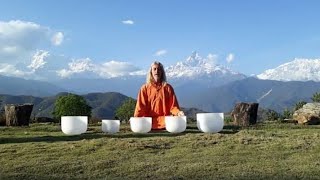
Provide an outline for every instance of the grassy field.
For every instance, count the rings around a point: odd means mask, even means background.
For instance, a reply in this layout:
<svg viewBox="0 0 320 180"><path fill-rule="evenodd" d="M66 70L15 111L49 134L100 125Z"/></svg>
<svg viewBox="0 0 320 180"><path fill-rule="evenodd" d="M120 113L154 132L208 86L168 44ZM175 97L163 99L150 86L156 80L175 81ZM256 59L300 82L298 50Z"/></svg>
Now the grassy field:
<svg viewBox="0 0 320 180"><path fill-rule="evenodd" d="M122 125L119 133L112 135L101 132L100 126L90 126L86 134L74 136L66 136L61 131L59 125L53 124L33 124L29 127L0 127L0 179L139 179L320 179L320 126L306 126L289 124L265 123L246 128L239 128L232 126L225 126L222 132L214 134L203 133L197 130L195 125L190 125L184 133L172 134L165 131L142 134L132 133L128 125Z"/></svg>

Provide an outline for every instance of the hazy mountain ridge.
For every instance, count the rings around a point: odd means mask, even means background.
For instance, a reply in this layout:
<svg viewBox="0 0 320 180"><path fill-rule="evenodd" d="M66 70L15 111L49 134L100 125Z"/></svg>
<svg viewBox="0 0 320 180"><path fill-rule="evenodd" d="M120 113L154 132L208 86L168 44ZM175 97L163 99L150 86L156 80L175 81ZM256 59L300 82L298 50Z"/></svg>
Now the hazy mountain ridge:
<svg viewBox="0 0 320 180"><path fill-rule="evenodd" d="M27 80L20 78L4 76L0 75L0 85L1 83L0 90L0 94L21 95L28 95L39 96L43 97L44 96L48 96L59 93L60 92L65 91L67 90L48 82L39 81L35 80Z"/></svg>
<svg viewBox="0 0 320 180"><path fill-rule="evenodd" d="M92 116L102 118L114 118L115 111L123 102L129 98L123 94L112 92L105 93L91 93L82 95L86 100L88 104L92 107ZM60 96L68 94L69 93L63 92L54 96L46 97L22 96L0 95L0 103L2 109L5 104L14 104L33 103L34 105L32 115L32 117L36 116L37 117L52 117L52 113L54 108L54 104L57 98Z"/></svg>
<svg viewBox="0 0 320 180"><path fill-rule="evenodd" d="M304 101L311 102L311 98L313 94L320 91L320 82L309 81L305 82L295 81L286 82L269 80L262 80L254 78L249 78L233 82L226 85L210 89L206 91L202 91L197 94L193 94L191 99L180 97L181 103L188 107L196 107L205 111L214 112L226 112L231 111L234 106L237 102L258 102L260 107L267 109L272 109L281 112L285 109L292 109L296 103L300 101Z"/></svg>
<svg viewBox="0 0 320 180"><path fill-rule="evenodd" d="M235 103L242 101L247 102L259 102L261 107L268 108L279 111L293 106L299 100L310 101L311 96L316 92L320 91L319 82L309 81L289 81L263 80L255 78L246 78L243 74L234 72L222 66L216 64L208 59L200 57L198 53L195 52L185 60L167 68L168 81L174 88L179 100L180 106L190 108L196 108L210 112L226 112L231 110ZM0 83L2 83L0 90L1 94L19 95L47 96L39 103L40 99L32 100L29 96L29 101L38 103L41 105L35 108L43 110L49 108L53 109L53 103L58 92L66 91L81 94L91 94L88 98L94 96L93 93L117 92L129 97L136 98L141 85L145 83L145 76L137 76L121 77L106 79L66 79L59 81L51 82L57 85L44 82L32 80L26 80L12 77L0 76ZM318 77L317 73L320 73L320 60L309 60L297 59L293 61L282 65L278 69L280 73L285 68L287 73L281 73L288 76L295 73L297 76L304 72L314 73L304 77ZM109 111L108 108L97 108L94 113L104 117L104 111ZM112 100L118 103L124 98L118 98ZM291 67L297 72L291 72L290 67ZM104 106L102 101L98 106ZM13 96L5 98L18 98ZM16 100L15 102L22 102L22 100ZM103 98L100 100L108 101ZM21 99L27 99L27 96Z"/></svg>

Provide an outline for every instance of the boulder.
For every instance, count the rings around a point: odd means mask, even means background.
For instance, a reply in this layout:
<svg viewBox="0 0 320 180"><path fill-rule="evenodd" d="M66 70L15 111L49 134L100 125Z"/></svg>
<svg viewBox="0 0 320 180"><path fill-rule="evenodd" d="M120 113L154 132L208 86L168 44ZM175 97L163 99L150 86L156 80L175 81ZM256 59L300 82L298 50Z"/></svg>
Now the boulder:
<svg viewBox="0 0 320 180"><path fill-rule="evenodd" d="M1 108L0 111L0 126L5 126L6 124L5 112L4 108Z"/></svg>
<svg viewBox="0 0 320 180"><path fill-rule="evenodd" d="M33 108L33 104L6 104L5 107L5 111L6 125L9 126L27 126L29 125L31 113Z"/></svg>
<svg viewBox="0 0 320 180"><path fill-rule="evenodd" d="M293 115L293 119L297 121L300 124L320 124L320 103L307 103L301 108L295 111Z"/></svg>
<svg viewBox="0 0 320 180"><path fill-rule="evenodd" d="M239 102L241 103L237 103L231 113L231 117L233 120L234 125L241 126L247 126L251 125L256 124L257 120L257 115L259 103L249 103Z"/></svg>

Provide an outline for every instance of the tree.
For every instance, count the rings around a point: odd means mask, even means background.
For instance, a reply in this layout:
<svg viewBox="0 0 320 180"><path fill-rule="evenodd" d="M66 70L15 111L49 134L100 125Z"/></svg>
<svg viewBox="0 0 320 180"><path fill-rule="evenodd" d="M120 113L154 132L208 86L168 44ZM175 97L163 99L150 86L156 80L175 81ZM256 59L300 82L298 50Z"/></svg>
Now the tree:
<svg viewBox="0 0 320 180"><path fill-rule="evenodd" d="M283 111L282 119L291 119L292 117L292 112L290 110L286 109Z"/></svg>
<svg viewBox="0 0 320 180"><path fill-rule="evenodd" d="M294 111L295 111L303 107L303 105L307 104L307 102L305 101L300 101L296 103L295 106Z"/></svg>
<svg viewBox="0 0 320 180"><path fill-rule="evenodd" d="M320 93L319 92L315 92L317 93L313 94L313 97L311 98L313 102L320 102Z"/></svg>
<svg viewBox="0 0 320 180"><path fill-rule="evenodd" d="M116 118L123 122L124 120L124 122L128 122L131 116L132 117L134 114L135 107L136 103L136 100L135 100L131 98L130 98L127 100L117 109L115 114Z"/></svg>
<svg viewBox="0 0 320 180"><path fill-rule="evenodd" d="M280 117L279 113L275 112L277 111L272 110L268 110L266 114L267 114L267 120L271 121L278 120Z"/></svg>
<svg viewBox="0 0 320 180"><path fill-rule="evenodd" d="M70 92L70 94L62 96L61 96L55 101L53 113L54 118L59 119L60 119L61 116L87 116L91 117L91 109L93 109L89 106L84 98L84 97L75 94L71 94Z"/></svg>

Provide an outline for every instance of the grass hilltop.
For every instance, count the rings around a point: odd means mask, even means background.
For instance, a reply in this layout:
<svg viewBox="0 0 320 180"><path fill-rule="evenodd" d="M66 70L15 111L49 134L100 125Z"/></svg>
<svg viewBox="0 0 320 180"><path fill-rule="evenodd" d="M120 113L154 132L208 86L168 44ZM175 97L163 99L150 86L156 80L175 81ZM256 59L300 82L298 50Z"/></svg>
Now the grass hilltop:
<svg viewBox="0 0 320 180"><path fill-rule="evenodd" d="M29 127L0 127L0 179L319 179L320 175L319 167L320 163L320 136L319 132L320 126L305 126L290 124L268 123L263 123L247 128L239 128L232 126L227 126L219 133L213 134L203 133L198 130L194 124L189 125L185 133L173 134L165 131L136 134L132 132L127 124L122 124L120 132L112 135L103 133L99 125L90 125L86 134L74 136L63 135L58 124L33 124Z"/></svg>

